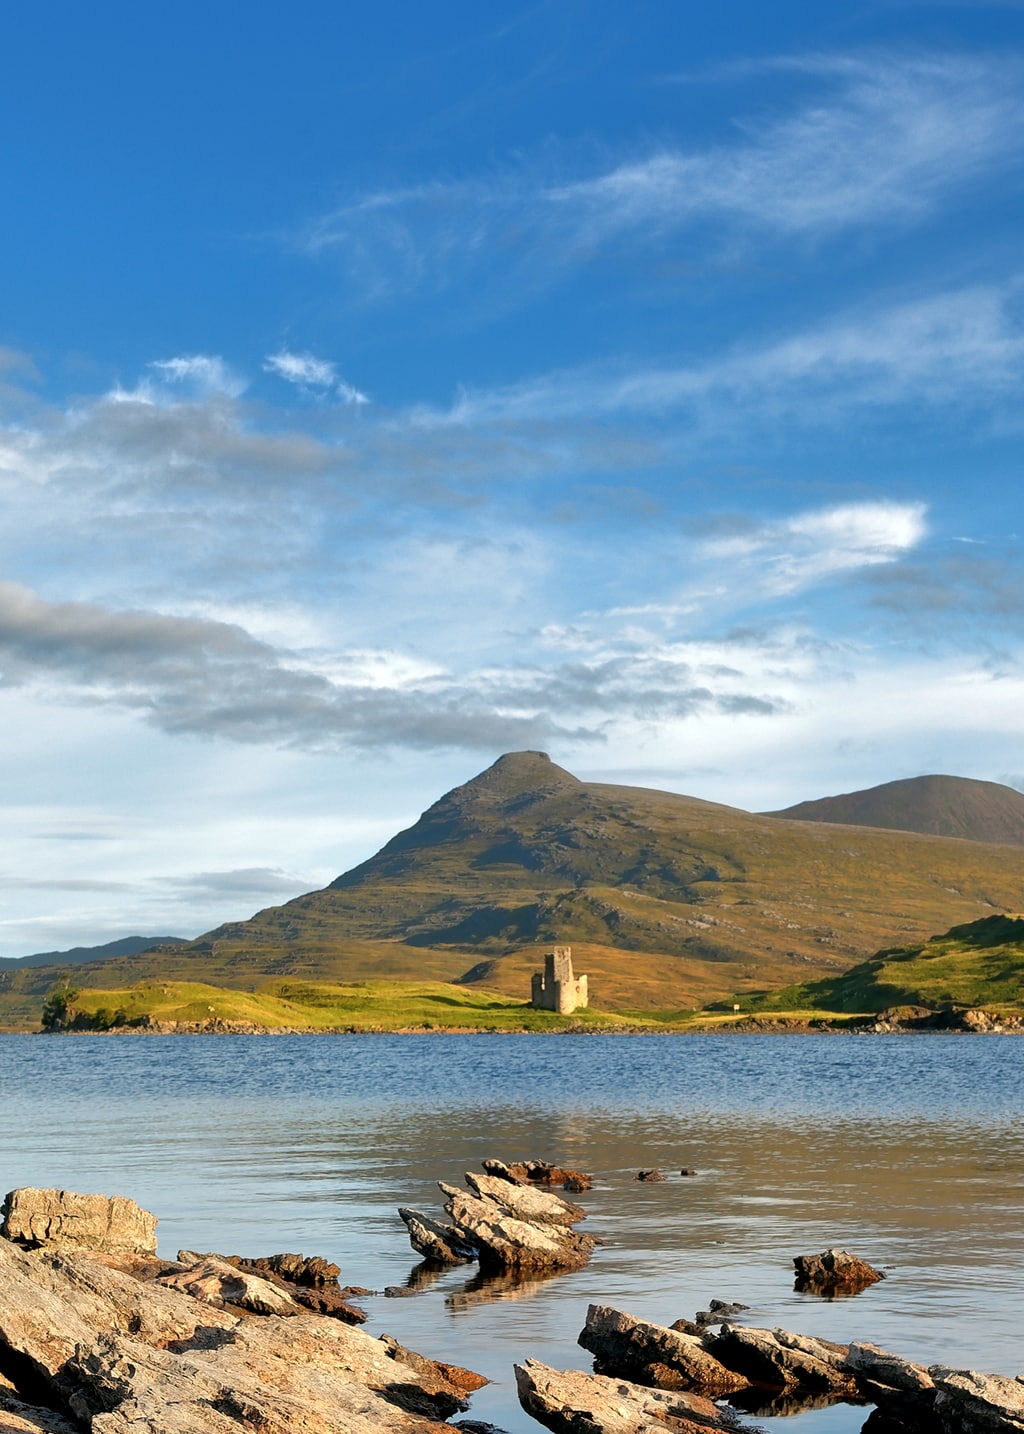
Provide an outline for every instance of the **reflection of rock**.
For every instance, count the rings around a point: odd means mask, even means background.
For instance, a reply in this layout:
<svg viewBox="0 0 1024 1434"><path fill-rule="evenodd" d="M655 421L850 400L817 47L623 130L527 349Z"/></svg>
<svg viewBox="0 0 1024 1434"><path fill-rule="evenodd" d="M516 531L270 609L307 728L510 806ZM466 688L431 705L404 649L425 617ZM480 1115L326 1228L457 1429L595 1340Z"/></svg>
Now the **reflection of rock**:
<svg viewBox="0 0 1024 1434"><path fill-rule="evenodd" d="M10 1192L0 1208L4 1218L0 1233L5 1238L30 1248L44 1247L85 1248L95 1252L153 1254L156 1250L156 1218L127 1197L82 1194L68 1191L23 1187Z"/></svg>
<svg viewBox="0 0 1024 1434"><path fill-rule="evenodd" d="M668 1389L698 1390L703 1394L716 1397L744 1387L748 1380L728 1369L707 1350L699 1337L642 1320L607 1306L590 1305L578 1343L595 1356L595 1367L602 1373Z"/></svg>
<svg viewBox="0 0 1024 1434"><path fill-rule="evenodd" d="M559 1270L528 1270L493 1274L478 1272L460 1289L453 1291L446 1296L445 1303L449 1309L462 1310L478 1305L499 1301L516 1301L531 1298L548 1281L556 1278L563 1272Z"/></svg>
<svg viewBox="0 0 1024 1434"><path fill-rule="evenodd" d="M465 1240L454 1226L438 1222L423 1214L405 1207L400 1207L398 1212L407 1227L412 1247L427 1260L440 1265L465 1263L477 1259L477 1250Z"/></svg>
<svg viewBox="0 0 1024 1434"><path fill-rule="evenodd" d="M486 1173L520 1184L540 1184L550 1186L558 1186L571 1192L580 1192L592 1188L592 1176L572 1169L555 1166L546 1161L534 1160L507 1163L496 1159L486 1159L481 1163Z"/></svg>
<svg viewBox="0 0 1024 1434"><path fill-rule="evenodd" d="M293 1308L288 1319L272 1313L258 1319L226 1305L210 1304L168 1284L140 1278L130 1271L181 1273L175 1266L130 1255L93 1255L78 1249L28 1251L0 1238L0 1366L14 1383L18 1400L41 1410L35 1421L0 1413L0 1428L66 1434L51 1409L96 1434L280 1434L339 1434L442 1434L444 1420L465 1406L466 1377L339 1322ZM282 1291L221 1261L218 1279L262 1283L278 1298Z"/></svg>
<svg viewBox="0 0 1024 1434"><path fill-rule="evenodd" d="M831 1248L819 1254L794 1257L794 1266L796 1271L795 1288L799 1291L808 1291L827 1295L854 1294L885 1278L884 1273L860 1258L844 1250Z"/></svg>
<svg viewBox="0 0 1024 1434"><path fill-rule="evenodd" d="M551 1429L569 1434L637 1434L641 1431L676 1431L680 1434L697 1434L697 1430L733 1430L739 1425L732 1413L717 1406L709 1399L681 1391L668 1393L600 1375L588 1375L578 1371L559 1372L532 1359L514 1367L519 1399L525 1411Z"/></svg>

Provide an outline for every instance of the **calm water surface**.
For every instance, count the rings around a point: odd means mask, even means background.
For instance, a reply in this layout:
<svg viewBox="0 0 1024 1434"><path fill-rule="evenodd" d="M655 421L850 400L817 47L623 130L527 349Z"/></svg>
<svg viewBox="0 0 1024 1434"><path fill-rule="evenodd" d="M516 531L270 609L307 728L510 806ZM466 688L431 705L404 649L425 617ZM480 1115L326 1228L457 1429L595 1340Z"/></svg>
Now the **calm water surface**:
<svg viewBox="0 0 1024 1434"><path fill-rule="evenodd" d="M325 1255L342 1265L342 1282L378 1289L406 1285L416 1261L395 1209L401 1203L441 1213L436 1180L459 1181L485 1157L544 1158L594 1172L585 1229L607 1240L584 1271L510 1288L480 1283L464 1268L429 1278L409 1298L367 1297L368 1329L487 1374L494 1382L474 1397L471 1414L521 1434L541 1428L518 1409L510 1366L528 1354L559 1367L590 1368L576 1341L589 1301L600 1300L666 1324L723 1297L751 1305L746 1321L844 1340L869 1339L918 1360L1016 1374L1023 1371L1024 1038L964 1036L525 1037L491 1036L162 1037L0 1036L0 1191L27 1184L127 1194L159 1215L160 1253L173 1257L179 1247L247 1254L292 1250ZM852 1299L827 1301L792 1291L792 1256L843 1245L887 1270L888 1279ZM786 1420L757 1420L792 1434L853 1434L868 1412L840 1406ZM635 1171L655 1165L670 1177L662 1184L636 1184Z"/></svg>

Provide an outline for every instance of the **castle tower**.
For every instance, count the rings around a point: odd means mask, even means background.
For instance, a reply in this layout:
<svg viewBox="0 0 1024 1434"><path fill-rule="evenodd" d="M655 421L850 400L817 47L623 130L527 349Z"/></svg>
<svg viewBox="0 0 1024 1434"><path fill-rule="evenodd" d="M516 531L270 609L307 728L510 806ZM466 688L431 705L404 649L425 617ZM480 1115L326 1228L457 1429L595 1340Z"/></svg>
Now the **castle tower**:
<svg viewBox="0 0 1024 1434"><path fill-rule="evenodd" d="M574 977L571 956L571 946L558 946L544 956L544 972L534 973L531 979L531 1006L537 1009L550 1010L566 1016L578 1008L585 1008L588 1003L588 980L586 974Z"/></svg>

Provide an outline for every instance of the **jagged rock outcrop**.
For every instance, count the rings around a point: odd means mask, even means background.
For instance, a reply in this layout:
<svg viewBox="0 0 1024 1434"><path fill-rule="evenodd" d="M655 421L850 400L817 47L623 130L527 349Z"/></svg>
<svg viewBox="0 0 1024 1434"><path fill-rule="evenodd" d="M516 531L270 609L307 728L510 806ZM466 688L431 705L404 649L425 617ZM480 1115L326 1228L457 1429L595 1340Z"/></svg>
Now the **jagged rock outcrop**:
<svg viewBox="0 0 1024 1434"><path fill-rule="evenodd" d="M526 1412L552 1430L572 1434L682 1434L706 1434L710 1431L731 1431L742 1428L736 1416L718 1407L711 1399L681 1391L671 1393L642 1387L620 1379L574 1371L561 1372L530 1358L514 1368L519 1400Z"/></svg>
<svg viewBox="0 0 1024 1434"><path fill-rule="evenodd" d="M29 1248L52 1247L89 1249L94 1252L153 1254L156 1250L156 1218L126 1197L83 1194L69 1191L24 1187L8 1192L0 1209L3 1216L0 1236Z"/></svg>
<svg viewBox="0 0 1024 1434"><path fill-rule="evenodd" d="M1024 1429L1024 1380L968 1370L955 1370L941 1365L931 1366L928 1372L935 1385L934 1411L942 1428L949 1434L1020 1434Z"/></svg>
<svg viewBox="0 0 1024 1434"><path fill-rule="evenodd" d="M465 1174L470 1191L439 1181L450 1223L442 1223L403 1207L398 1210L408 1229L413 1248L426 1258L442 1265L477 1259L483 1272L559 1271L580 1268L588 1262L597 1241L571 1228L587 1215L584 1209L534 1182L509 1178L512 1168L499 1161L485 1160L486 1175Z"/></svg>
<svg viewBox="0 0 1024 1434"><path fill-rule="evenodd" d="M540 1269L575 1269L587 1265L595 1245L594 1238L577 1233L567 1226L518 1218L510 1213L507 1207L490 1198L473 1196L458 1187L439 1182L439 1187L446 1197L445 1210L462 1237L477 1248L481 1269L498 1271Z"/></svg>
<svg viewBox="0 0 1024 1434"><path fill-rule="evenodd" d="M0 1384L0 1434L79 1434L78 1426L72 1424L55 1412L27 1404Z"/></svg>
<svg viewBox="0 0 1024 1434"><path fill-rule="evenodd" d="M215 1256L206 1256L189 1268L160 1276L158 1282L166 1287L181 1290L199 1300L221 1306L230 1304L257 1314L291 1317L298 1314L300 1307L286 1291Z"/></svg>
<svg viewBox="0 0 1024 1434"><path fill-rule="evenodd" d="M249 1259L233 1255L202 1254L183 1250L178 1252L178 1264L184 1267L181 1271L164 1271L168 1274L184 1273L207 1261L214 1261L223 1266L230 1266L242 1276L255 1277L284 1293L292 1304L354 1324L365 1323L366 1313L350 1303L346 1296L358 1292L350 1289L343 1292L339 1285L340 1267L319 1257L306 1257L294 1254L283 1254ZM229 1292L219 1298L246 1308L253 1308L244 1298L234 1299ZM276 1312L287 1313L286 1307Z"/></svg>
<svg viewBox="0 0 1024 1434"><path fill-rule="evenodd" d="M798 1256L793 1261L796 1273L795 1288L800 1291L808 1291L825 1295L854 1294L885 1278L884 1273L859 1257L839 1248L829 1248L819 1254Z"/></svg>
<svg viewBox="0 0 1024 1434"><path fill-rule="evenodd" d="M749 1380L728 1368L706 1350L700 1337L648 1322L607 1306L592 1304L588 1309L585 1326L578 1338L579 1344L595 1356L595 1368L602 1373L670 1390L694 1390L711 1397L718 1397L745 1387Z"/></svg>
<svg viewBox="0 0 1024 1434"><path fill-rule="evenodd" d="M781 1329L763 1330L724 1324L719 1332L705 1337L705 1348L727 1368L744 1377L749 1383L785 1389L793 1388L811 1394L856 1395L856 1379L843 1365L847 1352L846 1346L795 1334Z"/></svg>
<svg viewBox="0 0 1024 1434"><path fill-rule="evenodd" d="M465 1393L479 1377L419 1356L392 1341L375 1339L339 1321L294 1308L286 1319L273 1312L258 1318L223 1300L240 1279L251 1293L258 1281L227 1262L207 1261L220 1284L215 1303L174 1285L176 1274L198 1278L196 1271L131 1254L91 1254L78 1249L30 1251L0 1239L0 1371L22 1403L42 1411L34 1425L18 1412L24 1429L48 1430L49 1411L98 1434L289 1434L298 1429L313 1434L440 1434L446 1419L465 1407ZM265 1280L258 1296L280 1298L283 1292ZM65 1434L65 1428L51 1420L54 1434Z"/></svg>
<svg viewBox="0 0 1024 1434"><path fill-rule="evenodd" d="M434 1264L457 1264L475 1261L478 1256L476 1247L468 1243L455 1226L436 1221L420 1212L400 1206L398 1213L406 1225L411 1243L415 1251Z"/></svg>

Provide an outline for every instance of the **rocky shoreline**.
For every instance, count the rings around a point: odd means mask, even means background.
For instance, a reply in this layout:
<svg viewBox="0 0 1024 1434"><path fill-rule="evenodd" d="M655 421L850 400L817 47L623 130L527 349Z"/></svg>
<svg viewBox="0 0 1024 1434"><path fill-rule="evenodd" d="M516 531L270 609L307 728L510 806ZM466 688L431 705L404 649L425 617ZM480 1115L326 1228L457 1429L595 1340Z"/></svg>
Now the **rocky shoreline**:
<svg viewBox="0 0 1024 1434"><path fill-rule="evenodd" d="M486 1377L410 1350L386 1335L374 1337L355 1327L363 1314L348 1301L361 1292L339 1288L339 1268L322 1259L285 1254L259 1259L181 1251L173 1262L156 1256L155 1218L126 1198L26 1188L7 1194L0 1237L0 1434L363 1434L432 1434L459 1428L466 1434L502 1434L501 1430L461 1416ZM868 1428L883 1434L1024 1434L1024 1379L936 1365L926 1368L866 1341L845 1344L736 1322L746 1307L713 1302L711 1309L667 1328L606 1305L590 1304L578 1342L594 1360L593 1371L561 1371L528 1357L514 1367L518 1398L525 1413L559 1434L754 1434L749 1418L842 1402L865 1407ZM585 1264L598 1241L574 1231L586 1210L562 1194L586 1191L590 1176L541 1163L490 1160L483 1175L466 1175L469 1189L441 1184L450 1223L402 1210L414 1248L440 1262L472 1260L501 1276L539 1268L553 1273ZM852 1292L885 1276L843 1250L794 1259L797 1279Z"/></svg>
<svg viewBox="0 0 1024 1434"><path fill-rule="evenodd" d="M339 1036L406 1035L429 1036L458 1035L488 1036L493 1035L667 1036L721 1034L728 1035L761 1034L814 1035L955 1034L1024 1035L1024 1014L995 1012L977 1008L933 1011L925 1008L899 1008L868 1016L839 1020L824 1017L806 1019L757 1012L725 1023L707 1023L663 1028L648 1026L573 1024L550 1030L474 1026L446 1027L434 1023L404 1026L273 1027L246 1020L231 1020L218 1017L195 1021L168 1021L152 1020L94 1030L65 1028L59 1035L149 1036L184 1035L322 1035ZM13 1031L2 1034L42 1034L46 1032Z"/></svg>

